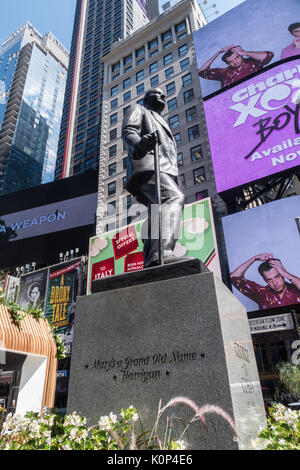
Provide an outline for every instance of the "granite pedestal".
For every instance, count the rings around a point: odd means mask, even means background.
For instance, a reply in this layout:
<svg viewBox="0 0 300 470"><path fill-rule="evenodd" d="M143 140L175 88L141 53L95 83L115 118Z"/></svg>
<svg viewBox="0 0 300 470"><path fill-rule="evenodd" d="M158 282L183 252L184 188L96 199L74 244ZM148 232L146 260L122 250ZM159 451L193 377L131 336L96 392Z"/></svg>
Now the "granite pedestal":
<svg viewBox="0 0 300 470"><path fill-rule="evenodd" d="M266 423L262 396L248 323L246 310L217 277L198 262L198 268L193 264L192 275L187 267L164 266L165 274L161 278L157 273L160 268L153 268L152 277L150 272L135 273L134 285L114 279L110 285L108 281L103 292L77 299L67 412L76 411L87 417L90 424L96 424L100 416L119 411L132 405L138 409L145 429L152 429L155 419L160 398L163 406L171 399L177 396L191 398L199 407L208 404L219 406L234 419L239 435L239 441L235 439L230 426L219 416L211 414L207 417L207 429L199 424L200 433L191 428L189 435L191 449L251 449L251 440ZM182 407L176 407L163 414L161 434L164 430L166 416L178 416L186 422L193 416L192 411ZM183 428L175 427L174 432L178 437ZM181 274L178 278L174 273L181 270Z"/></svg>

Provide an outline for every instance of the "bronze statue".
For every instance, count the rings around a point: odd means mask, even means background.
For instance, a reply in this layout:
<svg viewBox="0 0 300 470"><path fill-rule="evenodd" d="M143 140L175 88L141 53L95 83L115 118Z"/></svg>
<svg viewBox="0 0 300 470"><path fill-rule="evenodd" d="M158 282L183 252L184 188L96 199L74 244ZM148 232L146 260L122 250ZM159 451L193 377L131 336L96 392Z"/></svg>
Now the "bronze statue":
<svg viewBox="0 0 300 470"><path fill-rule="evenodd" d="M181 220L185 197L178 185L178 171L176 143L169 127L161 115L166 103L166 98L161 89L155 88L146 92L142 106L138 105L131 106L124 117L122 132L123 141L128 153L127 178L126 188L136 199L140 203L148 207L148 238L144 238L144 268L150 267L161 264L166 264L184 259L175 257L172 253L175 247L176 241L180 237ZM159 218L158 214L161 209L161 230L159 230ZM158 167L155 172L155 156L157 157ZM160 258L160 242L161 244L161 261Z"/></svg>

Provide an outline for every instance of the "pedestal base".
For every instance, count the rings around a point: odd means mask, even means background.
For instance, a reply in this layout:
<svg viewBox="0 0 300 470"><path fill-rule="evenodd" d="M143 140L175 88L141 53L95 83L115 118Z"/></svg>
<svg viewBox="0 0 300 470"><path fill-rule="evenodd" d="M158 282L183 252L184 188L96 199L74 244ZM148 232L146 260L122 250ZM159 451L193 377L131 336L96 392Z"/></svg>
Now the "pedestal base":
<svg viewBox="0 0 300 470"><path fill-rule="evenodd" d="M234 419L239 433L239 442L234 441L231 427L219 416L210 414L207 420L207 431L200 425L201 434L190 429L190 449L251 449L251 439L256 437L260 427L265 426L266 422L262 396L248 323L246 311L229 290L210 272L200 273L110 290L77 299L68 404L68 413L76 411L87 417L90 424L95 424L99 417L132 405L138 409L145 429L150 431L154 424L160 399L163 406L171 399L177 396L191 398L199 407L208 404L219 406ZM186 408L175 408L164 415L160 435L164 433L166 416L175 415L187 422L194 414ZM182 431L181 424L177 431L177 439ZM173 265L168 265L165 270L172 271Z"/></svg>

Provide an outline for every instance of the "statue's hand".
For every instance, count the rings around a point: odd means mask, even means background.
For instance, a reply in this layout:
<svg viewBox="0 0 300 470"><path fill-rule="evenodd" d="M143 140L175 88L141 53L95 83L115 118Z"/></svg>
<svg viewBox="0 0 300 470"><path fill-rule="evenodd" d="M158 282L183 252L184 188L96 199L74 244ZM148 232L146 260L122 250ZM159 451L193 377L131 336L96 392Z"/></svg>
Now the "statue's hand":
<svg viewBox="0 0 300 470"><path fill-rule="evenodd" d="M155 132L149 134L147 134L142 137L140 141L140 142L135 145L135 159L139 159L144 157L147 152L154 149L156 144L157 137Z"/></svg>

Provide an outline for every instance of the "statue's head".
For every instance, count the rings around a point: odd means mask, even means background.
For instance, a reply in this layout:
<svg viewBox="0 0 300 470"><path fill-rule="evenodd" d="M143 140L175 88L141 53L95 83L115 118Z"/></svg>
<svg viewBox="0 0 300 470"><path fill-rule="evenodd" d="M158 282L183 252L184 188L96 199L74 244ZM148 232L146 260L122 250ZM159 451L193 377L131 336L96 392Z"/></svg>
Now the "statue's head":
<svg viewBox="0 0 300 470"><path fill-rule="evenodd" d="M162 112L166 104L166 97L163 92L160 88L155 88L147 91L144 97L143 104L145 108L156 111L160 113Z"/></svg>

